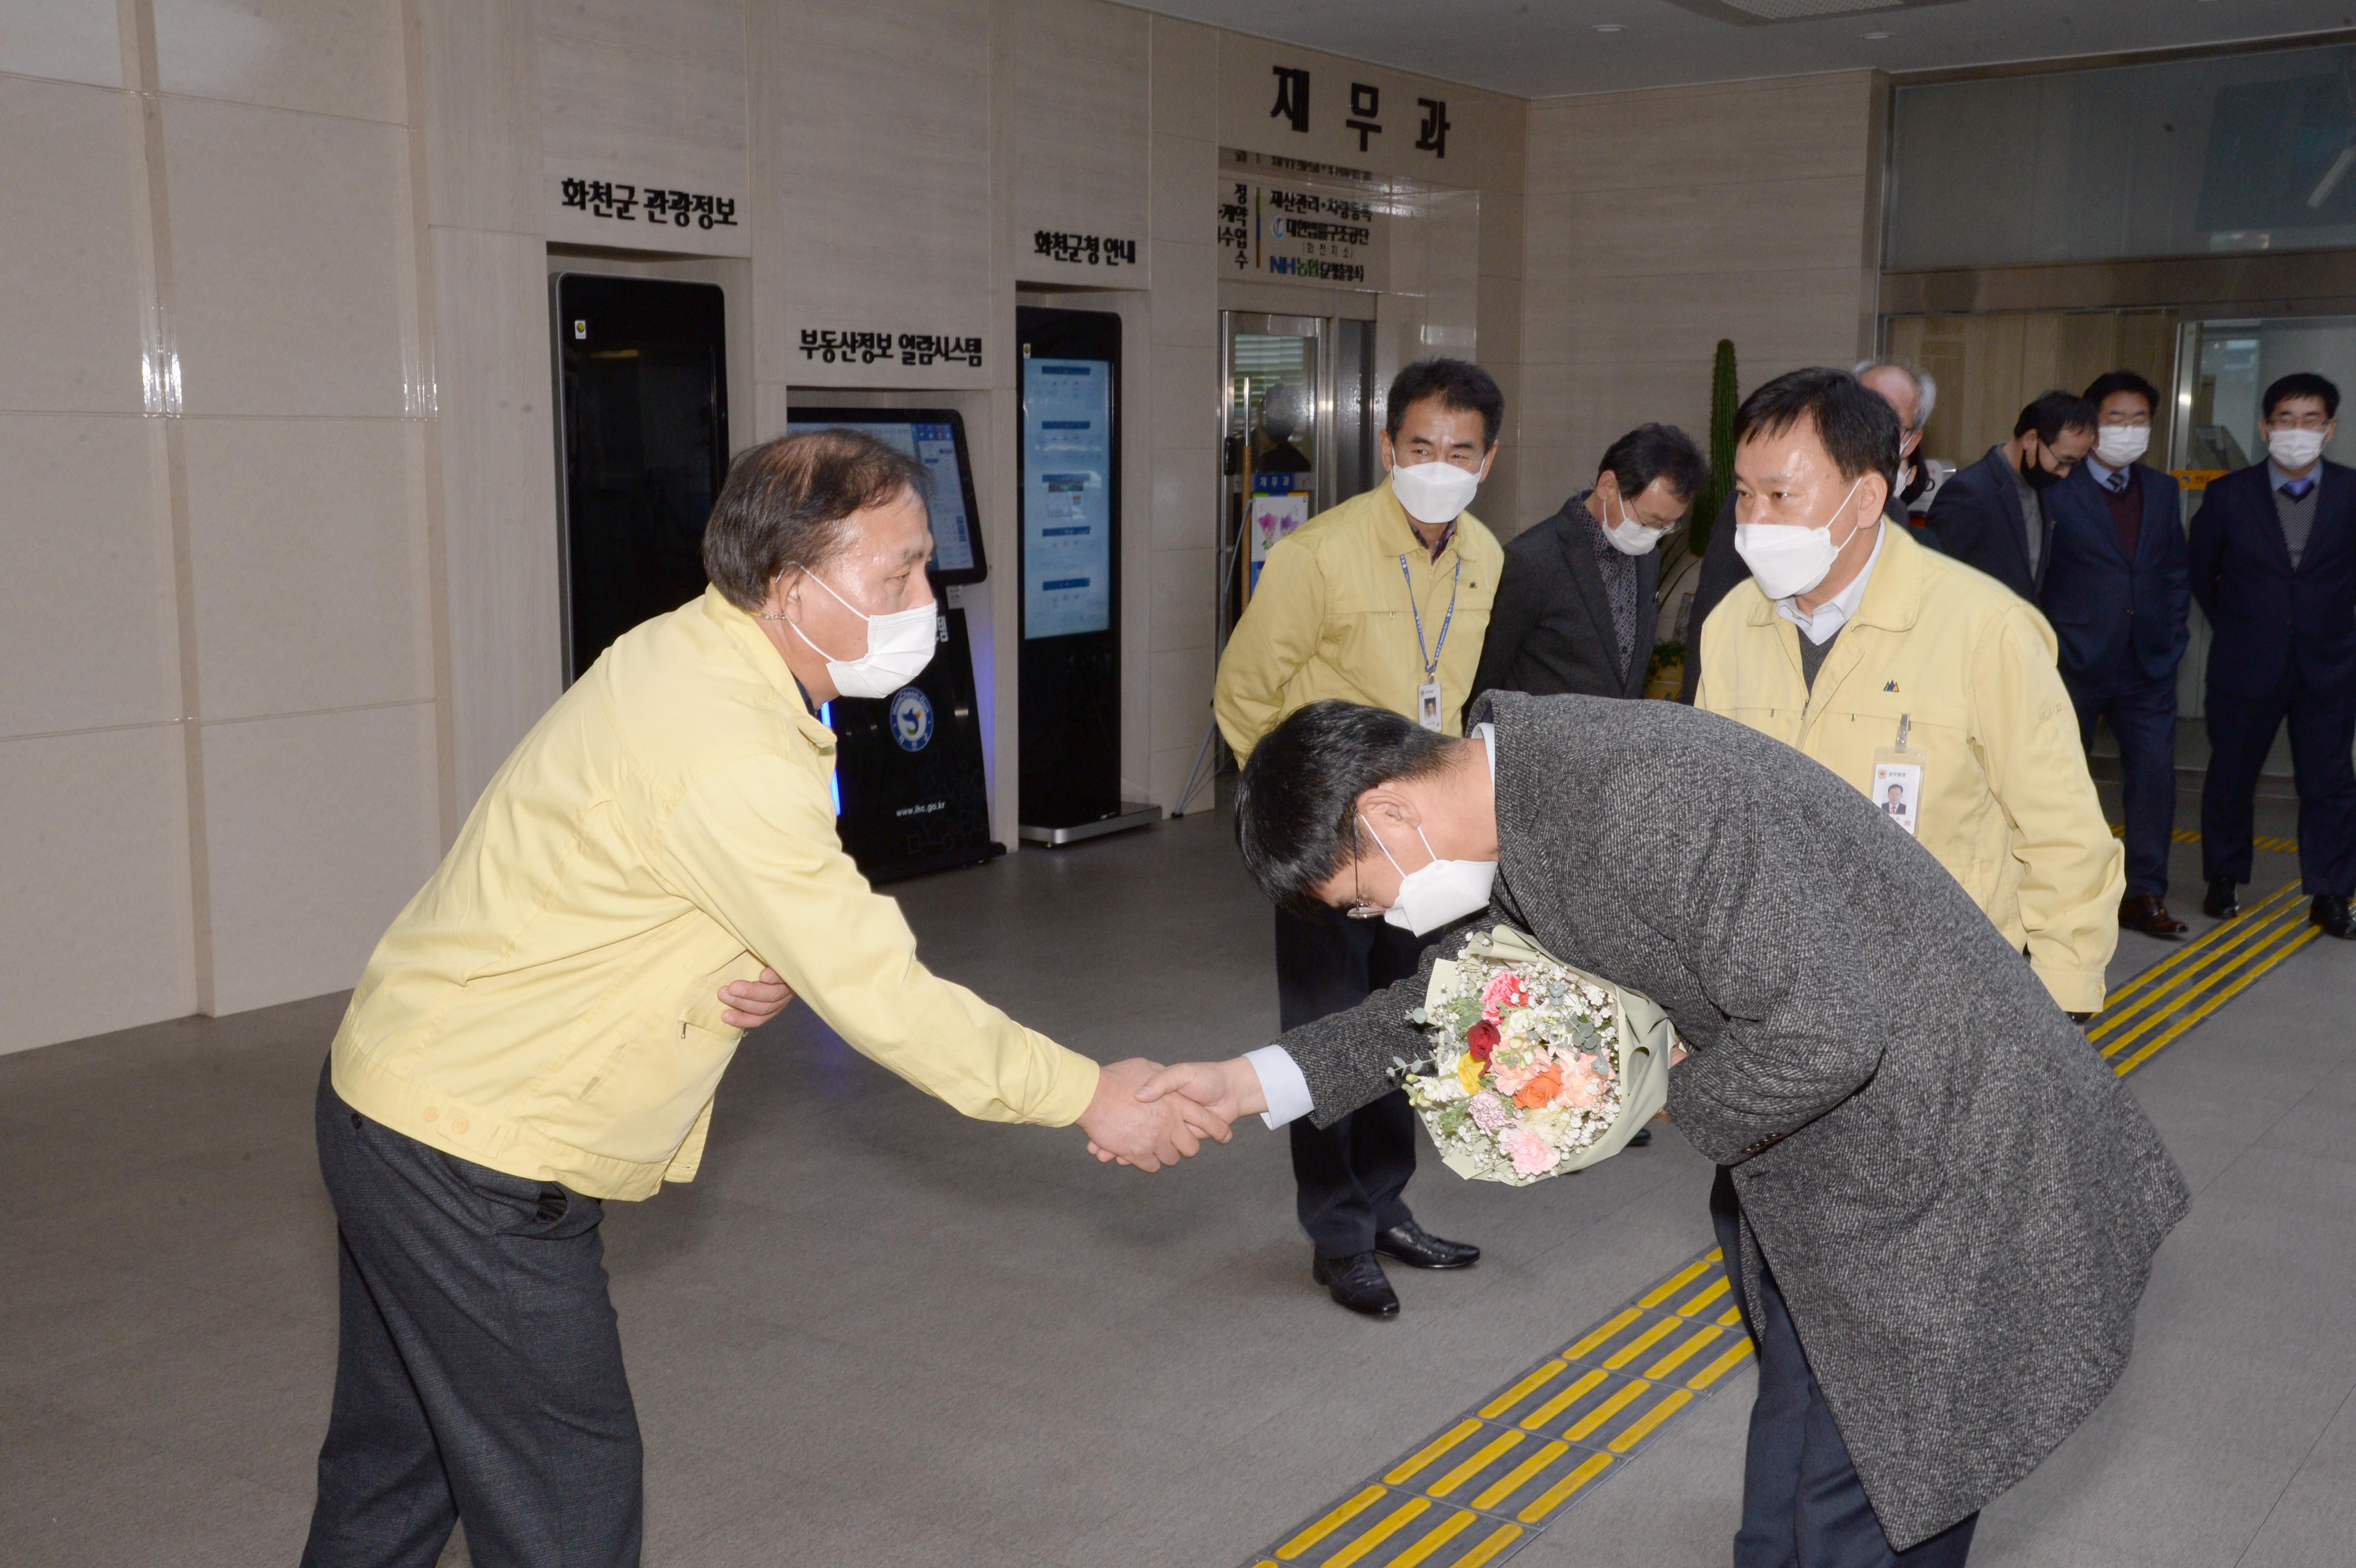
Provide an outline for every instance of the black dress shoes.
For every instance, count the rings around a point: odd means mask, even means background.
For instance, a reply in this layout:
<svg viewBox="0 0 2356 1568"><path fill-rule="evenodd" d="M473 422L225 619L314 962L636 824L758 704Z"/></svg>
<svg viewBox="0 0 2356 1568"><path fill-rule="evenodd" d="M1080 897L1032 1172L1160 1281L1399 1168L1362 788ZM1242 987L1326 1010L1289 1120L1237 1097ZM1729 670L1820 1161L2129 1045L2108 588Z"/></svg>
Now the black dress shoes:
<svg viewBox="0 0 2356 1568"><path fill-rule="evenodd" d="M1327 1287L1334 1301L1353 1311L1379 1319L1397 1317L1400 1305L1374 1253L1369 1252L1341 1259L1329 1259L1321 1253L1313 1256L1312 1279Z"/></svg>
<svg viewBox="0 0 2356 1568"><path fill-rule="evenodd" d="M1638 1130L1624 1147L1649 1147L1653 1141L1653 1130L1649 1125Z"/></svg>
<svg viewBox="0 0 2356 1568"><path fill-rule="evenodd" d="M2160 894L2126 894L2119 907L2118 923L2121 928L2168 940L2179 939L2190 929L2185 923L2170 915Z"/></svg>
<svg viewBox="0 0 2356 1568"><path fill-rule="evenodd" d="M2221 920L2233 918L2241 912L2236 894L2236 884L2230 879L2210 880L2202 906L2204 914Z"/></svg>
<svg viewBox="0 0 2356 1568"><path fill-rule="evenodd" d="M2344 897L2319 896L2312 899L2308 919L2326 934L2340 940L2356 940L2356 912L2352 912L2351 899Z"/></svg>
<svg viewBox="0 0 2356 1568"><path fill-rule="evenodd" d="M1477 1262L1481 1254L1478 1246L1440 1239L1429 1234L1412 1218L1378 1233L1376 1242L1377 1252L1418 1268L1445 1270L1466 1268Z"/></svg>

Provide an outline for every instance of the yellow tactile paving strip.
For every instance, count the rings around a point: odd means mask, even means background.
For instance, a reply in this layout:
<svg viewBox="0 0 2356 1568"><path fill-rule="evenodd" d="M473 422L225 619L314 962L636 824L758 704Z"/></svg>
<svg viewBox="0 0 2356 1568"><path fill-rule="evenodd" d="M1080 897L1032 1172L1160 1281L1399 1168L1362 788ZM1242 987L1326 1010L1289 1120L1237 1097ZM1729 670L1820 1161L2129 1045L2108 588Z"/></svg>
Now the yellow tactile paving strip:
<svg viewBox="0 0 2356 1568"><path fill-rule="evenodd" d="M1731 1302L1721 1254L1715 1247L1660 1279L1417 1445L1398 1459L1252 1560L1252 1568L1478 1568L1510 1557L1715 1392L1753 1349ZM2136 1070L2317 934L2293 881L2119 986L2087 1033L2121 1077Z"/></svg>

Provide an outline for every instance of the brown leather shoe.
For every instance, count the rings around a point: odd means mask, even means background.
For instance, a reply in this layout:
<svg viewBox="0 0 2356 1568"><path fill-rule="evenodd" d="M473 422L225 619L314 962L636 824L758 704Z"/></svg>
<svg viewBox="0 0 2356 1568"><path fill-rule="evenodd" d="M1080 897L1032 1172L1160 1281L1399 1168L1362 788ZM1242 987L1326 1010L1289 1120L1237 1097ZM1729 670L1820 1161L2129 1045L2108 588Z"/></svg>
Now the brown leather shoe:
<svg viewBox="0 0 2356 1568"><path fill-rule="evenodd" d="M2179 939L2190 928L2170 914L2160 894L2128 894L2123 898L2118 913L2118 923L2121 927L2166 940Z"/></svg>

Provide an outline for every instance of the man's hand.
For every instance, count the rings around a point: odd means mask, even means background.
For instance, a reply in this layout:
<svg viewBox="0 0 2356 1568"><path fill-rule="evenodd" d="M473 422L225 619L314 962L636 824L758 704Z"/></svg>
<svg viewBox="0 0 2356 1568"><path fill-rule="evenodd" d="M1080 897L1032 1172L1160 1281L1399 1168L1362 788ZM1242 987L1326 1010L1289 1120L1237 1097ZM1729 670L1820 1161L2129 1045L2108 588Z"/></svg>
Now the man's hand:
<svg viewBox="0 0 2356 1568"><path fill-rule="evenodd" d="M1247 1058L1238 1057L1222 1061L1183 1063L1162 1069L1137 1093L1139 1100L1152 1104L1166 1097L1179 1097L1227 1122L1267 1111L1267 1101L1257 1071Z"/></svg>
<svg viewBox="0 0 2356 1568"><path fill-rule="evenodd" d="M791 989L774 970L765 967L757 980L734 981L719 991L725 1023L739 1029L751 1029L767 1022L785 1008L794 996Z"/></svg>
<svg viewBox="0 0 2356 1568"><path fill-rule="evenodd" d="M1204 1137L1225 1143L1230 1138L1229 1120L1178 1094L1147 1100L1141 1093L1148 1080L1162 1071L1160 1065L1141 1058L1102 1066L1097 1092L1077 1124L1088 1136L1090 1151L1102 1161L1117 1160L1150 1171L1197 1153Z"/></svg>

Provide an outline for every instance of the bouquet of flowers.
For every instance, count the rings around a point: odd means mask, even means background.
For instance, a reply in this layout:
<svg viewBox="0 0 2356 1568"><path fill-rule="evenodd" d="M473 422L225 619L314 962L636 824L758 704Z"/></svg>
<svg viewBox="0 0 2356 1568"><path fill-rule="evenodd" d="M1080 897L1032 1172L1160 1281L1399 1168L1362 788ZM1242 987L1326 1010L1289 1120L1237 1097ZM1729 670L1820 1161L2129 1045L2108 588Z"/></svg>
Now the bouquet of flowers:
<svg viewBox="0 0 2356 1568"><path fill-rule="evenodd" d="M1408 1016L1432 1041L1430 1072L1408 1077L1404 1086L1449 1167L1466 1178L1522 1185L1587 1166L1617 1152L1664 1104L1673 1027L1651 1001L1562 964L1519 932L1502 926L1469 934L1458 957L1435 963L1423 1006Z"/></svg>

